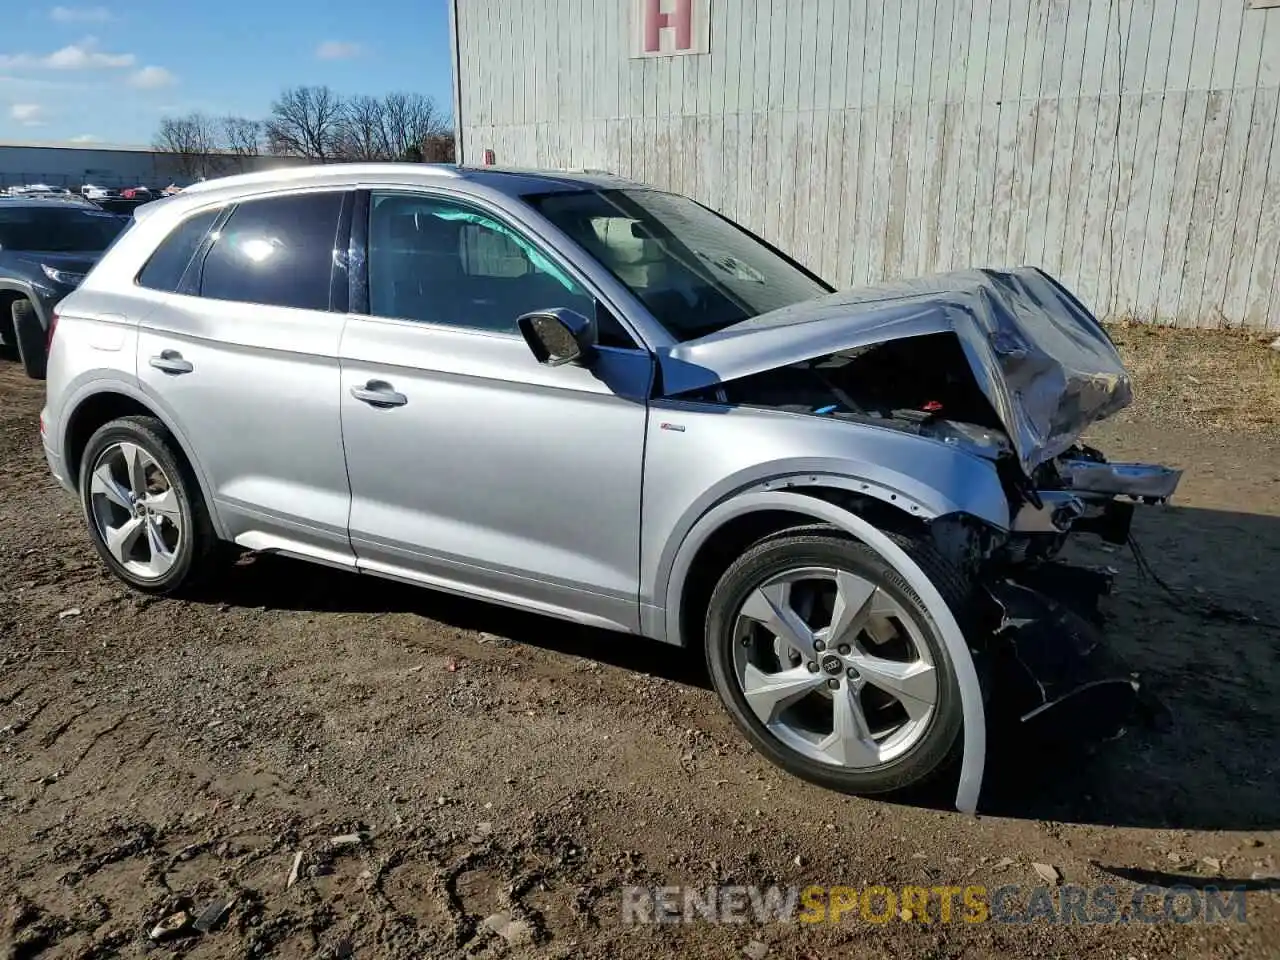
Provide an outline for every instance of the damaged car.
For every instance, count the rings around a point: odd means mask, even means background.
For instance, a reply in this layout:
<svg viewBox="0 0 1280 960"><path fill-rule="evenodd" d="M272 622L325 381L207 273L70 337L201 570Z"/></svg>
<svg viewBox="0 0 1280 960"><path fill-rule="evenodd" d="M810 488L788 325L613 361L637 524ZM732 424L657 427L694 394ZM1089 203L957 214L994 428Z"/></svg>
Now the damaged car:
<svg viewBox="0 0 1280 960"><path fill-rule="evenodd" d="M58 309L40 429L52 474L80 500L93 546L116 575L142 592L176 594L215 568L224 542L432 588L704 651L713 683L734 723L767 759L829 789L872 796L952 780L959 809L976 809L992 721L1032 727L1070 705L1105 737L1133 704L1134 678L1108 657L1088 601L1106 590L1106 574L1063 563L1062 546L1075 535L1126 543L1134 507L1168 501L1180 473L1158 465L1113 462L1081 440L1088 428L1132 402L1131 382L1105 329L1063 285L1037 269L973 270L841 292L748 230L690 199L607 175L371 163L281 170L207 181L137 210L133 225Z"/></svg>

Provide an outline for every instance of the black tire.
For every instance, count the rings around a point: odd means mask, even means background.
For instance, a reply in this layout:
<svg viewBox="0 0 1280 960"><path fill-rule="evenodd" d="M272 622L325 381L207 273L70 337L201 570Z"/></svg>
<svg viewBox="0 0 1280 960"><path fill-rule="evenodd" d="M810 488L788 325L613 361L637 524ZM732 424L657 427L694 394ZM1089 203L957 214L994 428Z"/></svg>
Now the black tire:
<svg viewBox="0 0 1280 960"><path fill-rule="evenodd" d="M30 378L40 380L45 379L47 365L46 332L30 300L21 299L14 302L11 308L11 326L18 356Z"/></svg>
<svg viewBox="0 0 1280 960"><path fill-rule="evenodd" d="M859 796L922 790L935 784L956 767L963 746L961 699L953 664L935 623L922 601L896 570L869 546L829 527L808 527L785 531L757 542L727 569L714 590L708 607L705 640L709 671L716 690L735 723L767 759L796 776L829 789ZM771 735L748 705L734 671L734 631L737 612L755 587L783 571L800 566L822 566L846 570L878 584L916 620L938 674L938 702L923 734L905 753L877 766L857 769L843 768L806 757ZM968 594L965 579L925 544L907 538L891 535L919 564L960 619Z"/></svg>
<svg viewBox="0 0 1280 960"><path fill-rule="evenodd" d="M197 585L207 574L214 561L218 541L197 481L170 432L160 420L150 416L134 415L113 420L101 427L91 436L81 460L79 488L83 510L93 546L113 574L137 590L156 595L174 595ZM163 471L176 497L181 516L183 533L175 550L175 560L167 572L158 578L137 577L112 556L95 521L91 499L91 475L99 458L110 445L126 440L142 448Z"/></svg>
<svg viewBox="0 0 1280 960"><path fill-rule="evenodd" d="M19 303L30 304L25 297L20 297L6 307L0 302L0 347L0 360L11 361L16 361L20 359L17 343L16 328L14 317L14 311Z"/></svg>

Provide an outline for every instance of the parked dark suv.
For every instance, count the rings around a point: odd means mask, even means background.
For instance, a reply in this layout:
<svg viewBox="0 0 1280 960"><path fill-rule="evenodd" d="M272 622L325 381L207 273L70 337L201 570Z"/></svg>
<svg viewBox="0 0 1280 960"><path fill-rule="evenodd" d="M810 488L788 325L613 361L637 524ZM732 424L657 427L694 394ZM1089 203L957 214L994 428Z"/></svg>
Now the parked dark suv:
<svg viewBox="0 0 1280 960"><path fill-rule="evenodd" d="M55 199L0 199L0 352L6 360L21 359L29 375L40 379L44 376L46 340L54 305L75 288L99 257L129 222L129 218L94 207Z"/></svg>

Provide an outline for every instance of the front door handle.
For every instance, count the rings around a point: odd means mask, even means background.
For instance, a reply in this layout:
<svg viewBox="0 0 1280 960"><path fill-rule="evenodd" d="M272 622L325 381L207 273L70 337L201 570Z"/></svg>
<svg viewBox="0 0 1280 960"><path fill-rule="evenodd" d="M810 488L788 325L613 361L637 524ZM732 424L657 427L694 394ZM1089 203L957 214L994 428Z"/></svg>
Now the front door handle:
<svg viewBox="0 0 1280 960"><path fill-rule="evenodd" d="M376 380L370 380L363 386L355 386L351 388L350 393L356 399L376 407L385 408L402 406L407 403L407 398L404 394L394 391L392 385L384 381Z"/></svg>
<svg viewBox="0 0 1280 960"><path fill-rule="evenodd" d="M180 374L192 372L194 368L191 362L184 359L177 350L164 350L157 356L151 357L149 363L153 367L169 374Z"/></svg>

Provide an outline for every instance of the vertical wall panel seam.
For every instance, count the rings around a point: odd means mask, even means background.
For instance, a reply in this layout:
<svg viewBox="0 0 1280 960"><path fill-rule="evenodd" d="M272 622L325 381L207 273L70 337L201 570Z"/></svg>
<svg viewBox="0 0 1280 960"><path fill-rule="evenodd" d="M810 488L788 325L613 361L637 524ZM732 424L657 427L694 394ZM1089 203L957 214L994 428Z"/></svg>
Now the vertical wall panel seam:
<svg viewBox="0 0 1280 960"><path fill-rule="evenodd" d="M1236 86L1238 78L1240 52L1242 47L1245 17L1242 16L1235 40L1232 70L1231 93L1228 103L1221 160L1210 218L1209 234L1205 249L1205 257L1209 258L1214 248L1214 240L1217 234L1218 216L1223 199L1223 185L1226 174L1226 156L1227 144L1231 129L1231 122L1235 112ZM1197 326L1201 325L1205 310L1205 292L1210 282L1207 269L1201 275L1199 290L1195 298L1197 317ZM1215 304L1221 314L1221 303Z"/></svg>
<svg viewBox="0 0 1280 960"><path fill-rule="evenodd" d="M1174 326L1178 325L1178 315L1182 300L1182 294L1186 279L1186 269L1194 226L1195 198L1198 189L1200 165L1203 160L1203 151L1205 136L1208 127L1211 101L1207 99L1205 113L1199 136L1195 141L1196 147L1195 181L1192 185L1192 193L1186 233L1184 238L1179 275L1178 294L1174 311ZM1214 54L1216 58L1216 44L1218 31L1221 27L1222 4L1217 5L1218 15L1213 34L1215 47ZM1206 98L1212 95L1212 69L1213 61L1210 60L1210 81L1207 85Z"/></svg>

